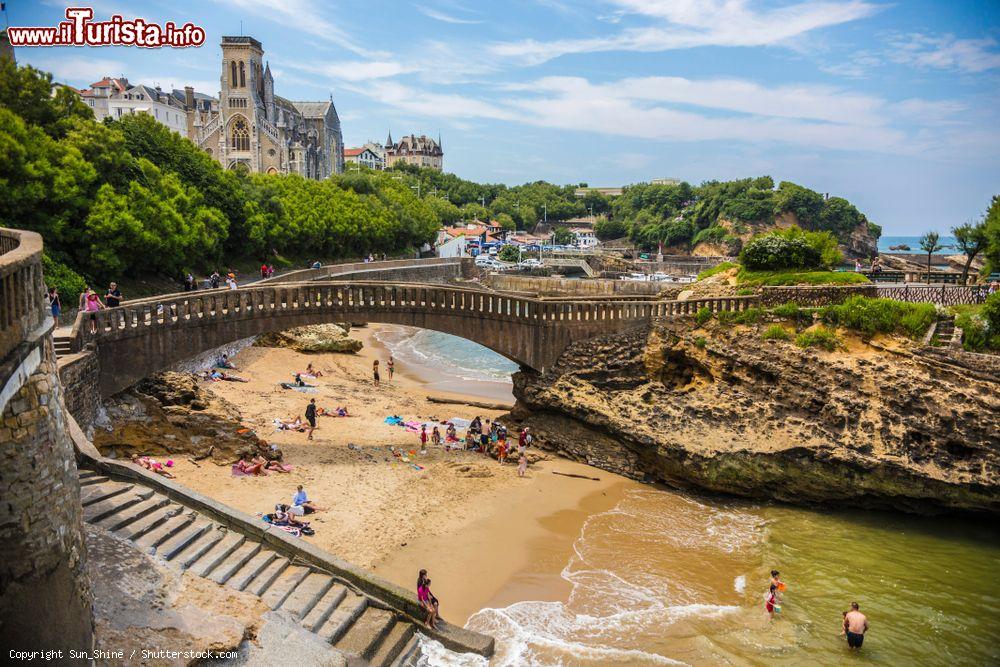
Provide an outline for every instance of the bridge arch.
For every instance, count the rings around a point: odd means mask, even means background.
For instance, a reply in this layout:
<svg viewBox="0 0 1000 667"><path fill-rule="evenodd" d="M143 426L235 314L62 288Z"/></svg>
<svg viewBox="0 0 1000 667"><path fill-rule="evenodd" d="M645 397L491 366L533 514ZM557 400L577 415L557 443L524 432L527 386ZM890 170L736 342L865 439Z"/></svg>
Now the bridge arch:
<svg viewBox="0 0 1000 667"><path fill-rule="evenodd" d="M98 333L90 335L88 322L80 320L82 344L95 344L100 369L99 394L106 398L157 372L196 355L245 338L299 326L347 321L399 324L438 331L470 339L526 367L544 371L572 341L632 328L650 320L659 306L652 302L553 302L455 287L420 284L321 281L304 283L255 285L241 289L186 293L134 302L96 314Z"/></svg>

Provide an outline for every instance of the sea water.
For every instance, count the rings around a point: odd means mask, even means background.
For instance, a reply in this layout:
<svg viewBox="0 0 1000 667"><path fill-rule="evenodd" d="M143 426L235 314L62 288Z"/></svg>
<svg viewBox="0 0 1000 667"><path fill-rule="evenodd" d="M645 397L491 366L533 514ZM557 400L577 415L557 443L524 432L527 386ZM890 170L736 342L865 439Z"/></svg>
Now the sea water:
<svg viewBox="0 0 1000 667"><path fill-rule="evenodd" d="M845 663L896 665L983 665L1000 663L1000 587L995 570L1000 558L1000 535L984 522L845 510L823 511L694 495L653 487L630 491L615 508L588 518L560 575L573 586L566 601L522 601L505 607L483 609L471 617L466 627L493 635L498 640L493 665L724 664L839 665ZM842 614L856 600L872 626L861 653L851 655L840 633ZM769 620L763 605L771 569L778 569L787 585L781 613ZM422 665L473 665L477 660L428 646Z"/></svg>
<svg viewBox="0 0 1000 667"><path fill-rule="evenodd" d="M470 340L432 330L390 325L381 325L374 336L386 346L399 361L421 367L431 368L443 375L449 376L456 380L487 382L511 382L511 375L520 368L516 363Z"/></svg>
<svg viewBox="0 0 1000 667"><path fill-rule="evenodd" d="M480 610L469 619L466 627L493 635L498 643L491 665L719 665L842 665L977 665L1000 664L1000 532L991 521L854 510L809 509L648 487L629 491L615 508L588 517L560 574L572 590L564 601L523 600L507 606ZM457 377L494 380L508 377L516 366L480 345L435 332L409 330L391 341L396 355L433 364ZM872 625L861 652L851 655L841 634L842 613L856 600ZM451 653L435 641L424 640L419 665L485 666L482 657ZM763 605L771 569L778 569L787 585L781 613L769 620ZM518 576L530 582L537 573L523 572Z"/></svg>
<svg viewBox="0 0 1000 667"><path fill-rule="evenodd" d="M887 253L896 252L902 252L921 253L923 252L920 246L920 236L883 236L879 238L877 243L878 251ZM955 248L956 238L949 236L941 236L939 242L942 246L948 246L934 253L946 255L961 253ZM910 251L898 251L890 250L890 246L897 246L899 245L906 245L910 247Z"/></svg>

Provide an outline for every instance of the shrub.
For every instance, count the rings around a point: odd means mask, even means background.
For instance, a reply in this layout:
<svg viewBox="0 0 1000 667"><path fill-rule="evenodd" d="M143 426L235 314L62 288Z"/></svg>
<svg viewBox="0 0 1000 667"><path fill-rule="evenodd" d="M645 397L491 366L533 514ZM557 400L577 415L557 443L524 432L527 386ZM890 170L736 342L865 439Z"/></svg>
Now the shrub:
<svg viewBox="0 0 1000 667"><path fill-rule="evenodd" d="M830 231L804 231L795 225L787 229L775 231L775 234L789 240L800 239L806 242L819 254L821 265L826 268L835 268L843 262L843 255L839 247L837 238Z"/></svg>
<svg viewBox="0 0 1000 667"><path fill-rule="evenodd" d="M707 307L703 307L699 308L696 314L695 318L698 325L703 325L712 318L712 314L711 310Z"/></svg>
<svg viewBox="0 0 1000 667"><path fill-rule="evenodd" d="M740 254L740 263L749 270L805 269L821 267L822 262L820 253L802 238L789 239L777 234L768 234L756 237L746 244Z"/></svg>
<svg viewBox="0 0 1000 667"><path fill-rule="evenodd" d="M695 346L701 349L705 348L707 341L705 337L698 336L694 341Z"/></svg>
<svg viewBox="0 0 1000 667"><path fill-rule="evenodd" d="M703 242L718 242L722 241L727 237L728 233L724 227L714 225L707 228L700 230L694 237L692 241L693 246Z"/></svg>
<svg viewBox="0 0 1000 667"><path fill-rule="evenodd" d="M754 290L751 288L742 288L737 291L737 295L740 296L748 296L754 294Z"/></svg>
<svg viewBox="0 0 1000 667"><path fill-rule="evenodd" d="M697 276L697 280L702 280L735 267L739 266L736 262L725 261L713 267L700 272Z"/></svg>
<svg viewBox="0 0 1000 667"><path fill-rule="evenodd" d="M506 262L517 262L520 258L520 252L517 246L508 244L501 247L498 253L498 260Z"/></svg>
<svg viewBox="0 0 1000 667"><path fill-rule="evenodd" d="M956 326L963 330L963 346L966 350L975 351L1000 351L1000 292L989 296L983 306L966 306L954 308L957 312L955 322Z"/></svg>
<svg viewBox="0 0 1000 667"><path fill-rule="evenodd" d="M795 302L787 302L774 308L772 311L777 316L790 319L797 319L800 314L800 308Z"/></svg>
<svg viewBox="0 0 1000 667"><path fill-rule="evenodd" d="M792 337L785 328L777 324L772 324L762 334L761 336L763 340L788 340Z"/></svg>
<svg viewBox="0 0 1000 667"><path fill-rule="evenodd" d="M621 238L625 236L629 233L629 227L627 223L621 220L608 219L599 221L595 224L594 228L595 236L602 241Z"/></svg>
<svg viewBox="0 0 1000 667"><path fill-rule="evenodd" d="M752 307L742 311L736 312L735 315L734 321L741 324L755 324L763 317L765 310L758 307Z"/></svg>
<svg viewBox="0 0 1000 667"><path fill-rule="evenodd" d="M796 337L795 342L799 347L804 348L819 347L828 351L835 351L840 345L840 341L835 332L831 329L821 326L817 326L816 328L810 329L801 333Z"/></svg>
<svg viewBox="0 0 1000 667"><path fill-rule="evenodd" d="M87 280L64 263L52 258L48 253L44 253L42 258L43 274L44 281L47 287L54 287L58 290L64 310L73 307L77 302L77 298L87 285Z"/></svg>
<svg viewBox="0 0 1000 667"><path fill-rule="evenodd" d="M822 311L822 316L825 322L853 329L869 336L879 333L887 333L901 331L914 338L921 336L935 320L937 316L935 307L928 303L906 303L888 299L851 296L841 304L829 306Z"/></svg>
<svg viewBox="0 0 1000 667"><path fill-rule="evenodd" d="M993 335L1000 335L1000 292L995 292L986 299L981 312L988 325L990 330Z"/></svg>

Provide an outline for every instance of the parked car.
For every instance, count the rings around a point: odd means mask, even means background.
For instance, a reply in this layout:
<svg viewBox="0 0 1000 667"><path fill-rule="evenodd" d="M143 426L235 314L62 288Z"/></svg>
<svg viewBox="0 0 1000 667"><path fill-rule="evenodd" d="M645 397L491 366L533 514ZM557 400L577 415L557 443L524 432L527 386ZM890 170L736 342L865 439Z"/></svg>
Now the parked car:
<svg viewBox="0 0 1000 667"><path fill-rule="evenodd" d="M475 262L476 266L483 268L498 262L488 253L481 253L475 257Z"/></svg>
<svg viewBox="0 0 1000 667"><path fill-rule="evenodd" d="M542 262L536 258L528 258L520 262L520 266L527 268L533 268L542 266Z"/></svg>

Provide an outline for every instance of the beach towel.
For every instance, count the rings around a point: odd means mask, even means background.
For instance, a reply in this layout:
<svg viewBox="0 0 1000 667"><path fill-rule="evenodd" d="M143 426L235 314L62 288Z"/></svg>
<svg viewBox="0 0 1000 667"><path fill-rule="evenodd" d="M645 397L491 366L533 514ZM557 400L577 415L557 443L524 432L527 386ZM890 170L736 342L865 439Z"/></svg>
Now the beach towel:
<svg viewBox="0 0 1000 667"><path fill-rule="evenodd" d="M232 477L247 477L252 475L244 472L240 469L238 464L232 464Z"/></svg>
<svg viewBox="0 0 1000 667"><path fill-rule="evenodd" d="M281 388L295 390L304 393L316 393L315 386L311 385L298 386L291 383L284 382L280 383Z"/></svg>
<svg viewBox="0 0 1000 667"><path fill-rule="evenodd" d="M407 431L419 433L421 428L421 424L422 423L410 420L403 423Z"/></svg>
<svg viewBox="0 0 1000 667"><path fill-rule="evenodd" d="M384 419L384 423L391 425L403 425L404 421L401 417L395 416L389 416Z"/></svg>
<svg viewBox="0 0 1000 667"><path fill-rule="evenodd" d="M463 429L468 428L471 424L471 420L463 418L457 417L452 417L447 423L454 425L457 429Z"/></svg>

